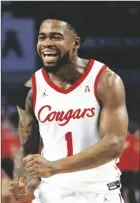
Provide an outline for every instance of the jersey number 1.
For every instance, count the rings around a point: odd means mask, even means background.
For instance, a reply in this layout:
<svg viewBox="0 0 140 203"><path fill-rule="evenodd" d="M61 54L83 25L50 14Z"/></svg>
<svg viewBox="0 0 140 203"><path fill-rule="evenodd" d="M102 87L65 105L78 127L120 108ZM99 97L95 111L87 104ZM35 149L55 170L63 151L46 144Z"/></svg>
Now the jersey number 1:
<svg viewBox="0 0 140 203"><path fill-rule="evenodd" d="M72 136L72 132L67 132L65 135L65 139L67 143L67 153L68 151L67 156L72 156L73 154L73 149Z"/></svg>

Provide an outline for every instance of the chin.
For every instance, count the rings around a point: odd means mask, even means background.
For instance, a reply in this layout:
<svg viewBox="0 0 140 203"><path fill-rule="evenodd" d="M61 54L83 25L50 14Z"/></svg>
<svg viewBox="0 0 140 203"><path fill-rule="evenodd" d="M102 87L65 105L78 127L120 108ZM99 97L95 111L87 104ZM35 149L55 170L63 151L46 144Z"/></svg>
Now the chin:
<svg viewBox="0 0 140 203"><path fill-rule="evenodd" d="M52 67L56 66L59 62L59 60L51 60L53 61L50 60L46 61L48 60L45 61L44 59L43 63L45 67Z"/></svg>
<svg viewBox="0 0 140 203"><path fill-rule="evenodd" d="M46 68L49 67L55 67L56 65L56 63L51 64L47 63L44 63L44 65Z"/></svg>
<svg viewBox="0 0 140 203"><path fill-rule="evenodd" d="M49 64L45 63L44 65L44 69L45 68L47 72L53 73L59 70L60 67L56 64L52 63L54 64Z"/></svg>

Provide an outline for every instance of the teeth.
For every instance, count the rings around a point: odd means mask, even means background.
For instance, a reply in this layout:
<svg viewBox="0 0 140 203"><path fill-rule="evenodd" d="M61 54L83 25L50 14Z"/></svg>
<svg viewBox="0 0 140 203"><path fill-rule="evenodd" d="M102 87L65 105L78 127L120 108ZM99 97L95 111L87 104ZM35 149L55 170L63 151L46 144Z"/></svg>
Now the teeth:
<svg viewBox="0 0 140 203"><path fill-rule="evenodd" d="M44 54L56 54L56 52L44 52Z"/></svg>
<svg viewBox="0 0 140 203"><path fill-rule="evenodd" d="M49 56L56 56L57 54L57 52L43 52L43 55L46 56L46 55Z"/></svg>

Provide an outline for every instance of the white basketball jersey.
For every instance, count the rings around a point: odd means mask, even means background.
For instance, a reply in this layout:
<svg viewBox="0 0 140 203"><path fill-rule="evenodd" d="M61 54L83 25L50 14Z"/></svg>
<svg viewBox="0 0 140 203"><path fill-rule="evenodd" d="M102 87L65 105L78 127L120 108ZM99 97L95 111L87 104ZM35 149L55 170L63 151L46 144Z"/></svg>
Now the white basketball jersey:
<svg viewBox="0 0 140 203"><path fill-rule="evenodd" d="M40 134L42 138L43 144L42 154L47 160L52 161L67 157L81 152L87 148L95 144L100 141L101 137L98 130L98 122L100 110L100 106L96 97L96 88L101 74L107 67L107 66L97 61L90 59L85 71L78 81L68 89L63 90L55 85L49 78L46 72L43 68L39 70L32 76L33 98L34 111L37 119L39 123ZM49 178L44 178L42 179L48 182L54 182L68 188L72 187L72 188L76 187L76 183L84 184L88 183L106 181L113 181L119 178L119 171L115 169L115 160L102 166L92 169L81 171L69 173L59 174L53 176Z"/></svg>

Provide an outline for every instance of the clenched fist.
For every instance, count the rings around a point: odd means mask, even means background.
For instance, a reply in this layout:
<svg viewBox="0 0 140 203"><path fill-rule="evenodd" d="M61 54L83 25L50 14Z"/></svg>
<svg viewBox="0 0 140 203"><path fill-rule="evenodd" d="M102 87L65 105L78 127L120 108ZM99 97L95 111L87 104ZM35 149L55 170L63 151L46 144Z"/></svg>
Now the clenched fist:
<svg viewBox="0 0 140 203"><path fill-rule="evenodd" d="M25 158L23 159L24 165L28 173L32 178L35 177L45 177L43 178L49 177L53 175L54 175L54 167L52 163L52 162L49 161L45 159L45 158L38 154L34 154L36 155L29 155Z"/></svg>
<svg viewBox="0 0 140 203"><path fill-rule="evenodd" d="M17 201L21 202L22 203L23 201L24 203L27 197L27 182L25 178L21 178L19 179L15 179L12 181L11 182L9 187L9 191L11 192L13 198Z"/></svg>

